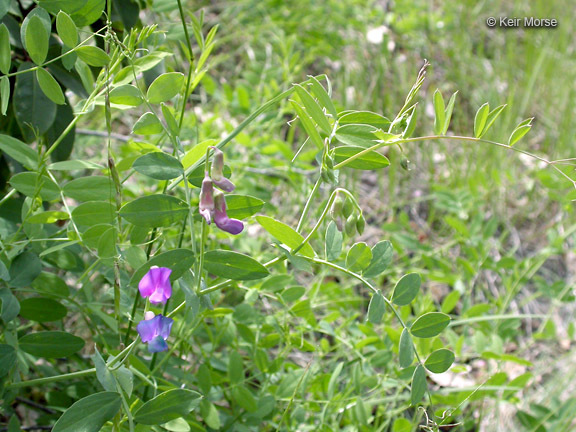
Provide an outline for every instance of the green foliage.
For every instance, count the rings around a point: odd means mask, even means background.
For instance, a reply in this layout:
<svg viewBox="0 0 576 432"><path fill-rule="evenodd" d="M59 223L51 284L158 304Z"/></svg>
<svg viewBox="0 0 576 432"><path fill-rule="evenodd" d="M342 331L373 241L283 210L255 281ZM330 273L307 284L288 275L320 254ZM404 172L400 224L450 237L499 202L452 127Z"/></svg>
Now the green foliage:
<svg viewBox="0 0 576 432"><path fill-rule="evenodd" d="M531 153L531 146L556 157L571 146L573 105L571 68L565 66L564 90L543 97L540 74L551 80L549 51L558 54L572 34L558 27L557 52L542 43L554 32L526 33L519 40L477 25L485 7L427 5L415 0L382 8L374 2L302 2L291 5L245 0L195 11L179 1L40 0L17 9L0 0L0 108L2 115L0 142L0 360L2 427L10 431L38 427L59 431L320 430L469 430L485 428L502 402L516 411L515 423L497 428L520 430L569 430L575 402L553 386L570 378L569 362L538 355L539 349L558 350L557 339L573 340L575 327L561 323L574 298L569 280L570 246L574 241L570 184L576 184L570 154L554 161ZM227 210L213 208L201 183L207 172L225 193ZM145 320L171 322L170 334L142 343ZM505 85L490 69L506 51L516 61ZM426 62L412 84L411 80L424 58L433 58L438 90L425 94ZM170 297L164 304L142 299L141 291L170 283ZM168 268L167 281L146 281L156 267ZM537 133L528 135L533 118L517 124L528 112L538 112ZM225 223L242 224L242 233L231 235ZM463 20L475 31L457 32ZM224 151L225 162L219 161L212 146ZM536 399L538 389L546 390L546 402Z"/></svg>

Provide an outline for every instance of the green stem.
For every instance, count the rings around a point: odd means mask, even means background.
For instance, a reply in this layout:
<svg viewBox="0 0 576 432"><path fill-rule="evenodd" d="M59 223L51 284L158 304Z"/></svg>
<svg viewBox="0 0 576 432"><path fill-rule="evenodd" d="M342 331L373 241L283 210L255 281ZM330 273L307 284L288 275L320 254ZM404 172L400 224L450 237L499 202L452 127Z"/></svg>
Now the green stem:
<svg viewBox="0 0 576 432"><path fill-rule="evenodd" d="M190 38L186 24L185 17L182 5L181 0L177 0L180 17L182 24L186 42L189 52L189 59L190 63L188 71L186 85L184 95L182 102L181 112L179 122L179 129L182 128L185 111L186 107L186 103L190 90L190 86L193 72L192 63L194 60L194 55L191 44Z"/></svg>
<svg viewBox="0 0 576 432"><path fill-rule="evenodd" d="M301 229L312 202L312 199L316 193L322 181L321 177L319 177L315 183L313 188L309 195L309 196L306 203L304 207L300 218L296 229L297 232L300 232Z"/></svg>
<svg viewBox="0 0 576 432"><path fill-rule="evenodd" d="M36 379L19 382L10 384L8 388L12 389L33 386L37 386L69 379L81 378L85 377L90 376L96 373L96 368L92 368L86 370L50 377Z"/></svg>
<svg viewBox="0 0 576 432"><path fill-rule="evenodd" d="M479 138L460 136L431 135L433 136L430 136L402 139L386 142L382 142L367 148L339 163L334 166L335 171L336 170L346 166L351 162L371 152L386 146L396 145L404 143L413 143L434 140L448 140L465 141L488 144L523 154L532 158L540 161L551 167L568 180L576 187L576 180L574 180L556 166L555 161L551 161L527 151L505 144Z"/></svg>

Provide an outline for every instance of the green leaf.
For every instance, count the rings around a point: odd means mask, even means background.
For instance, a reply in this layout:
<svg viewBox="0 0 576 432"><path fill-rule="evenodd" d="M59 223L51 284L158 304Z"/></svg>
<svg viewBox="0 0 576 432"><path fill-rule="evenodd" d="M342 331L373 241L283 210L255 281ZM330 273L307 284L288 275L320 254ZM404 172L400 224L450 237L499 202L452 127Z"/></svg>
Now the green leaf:
<svg viewBox="0 0 576 432"><path fill-rule="evenodd" d="M48 176L41 176L35 172L23 172L13 176L10 180L10 184L19 192L29 197L34 197L38 189L40 199L47 201L54 201L60 197L60 191L57 184L52 181Z"/></svg>
<svg viewBox="0 0 576 432"><path fill-rule="evenodd" d="M300 234L287 225L272 218L265 216L257 216L256 219L259 224L270 234L276 239L292 249L294 249L301 245L304 239ZM314 257L315 253L311 246L308 243L298 251L303 255L310 257Z"/></svg>
<svg viewBox="0 0 576 432"><path fill-rule="evenodd" d="M488 131L494 123L501 113L506 106L505 104L499 106L490 112L488 115L484 129L484 133Z"/></svg>
<svg viewBox="0 0 576 432"><path fill-rule="evenodd" d="M0 344L0 378L8 374L13 366L16 364L17 357L15 349L11 346L6 344Z"/></svg>
<svg viewBox="0 0 576 432"><path fill-rule="evenodd" d="M117 255L116 243L117 237L116 227L110 227L109 229L103 232L98 241L97 248L97 253L99 257L103 259L107 258L111 258Z"/></svg>
<svg viewBox="0 0 576 432"><path fill-rule="evenodd" d="M305 130L318 149L322 149L324 145L324 142L311 119L304 109L297 103L291 100L292 105Z"/></svg>
<svg viewBox="0 0 576 432"><path fill-rule="evenodd" d="M151 135L155 134L162 133L164 129L163 129L162 125L156 116L156 115L151 112L146 112L136 122L133 127L132 133L136 134L147 135Z"/></svg>
<svg viewBox="0 0 576 432"><path fill-rule="evenodd" d="M109 99L112 104L124 105L129 106L140 106L143 102L141 91L133 85L127 84L115 88L111 90L109 95Z"/></svg>
<svg viewBox="0 0 576 432"><path fill-rule="evenodd" d="M426 373L422 365L418 365L415 370L412 380L411 393L411 405L414 406L420 402L424 396L426 392L427 386L426 377Z"/></svg>
<svg viewBox="0 0 576 432"><path fill-rule="evenodd" d="M436 336L442 332L448 325L450 321L450 317L444 313L438 312L429 312L418 317L411 327L411 334L416 337L423 338L428 338Z"/></svg>
<svg viewBox="0 0 576 432"><path fill-rule="evenodd" d="M110 58L106 52L99 48L95 46L82 46L75 49L75 51L79 58L87 64L91 66L97 67L101 67L106 66L110 62Z"/></svg>
<svg viewBox="0 0 576 432"><path fill-rule="evenodd" d="M347 146L367 148L378 144L375 133L381 130L369 124L345 124L339 126L336 132L335 136L338 141Z"/></svg>
<svg viewBox="0 0 576 432"><path fill-rule="evenodd" d="M325 248L326 258L329 262L338 259L342 251L343 234L338 230L336 225L334 221L331 221L328 226L326 231L325 242Z"/></svg>
<svg viewBox="0 0 576 432"><path fill-rule="evenodd" d="M25 251L14 258L10 267L9 273L11 278L10 283L11 287L21 288L28 287L41 272L42 270L42 264L37 254L29 251Z"/></svg>
<svg viewBox="0 0 576 432"><path fill-rule="evenodd" d="M446 372L450 368L453 363L455 359L454 353L447 349L439 349L430 354L425 363L425 367L431 372L439 374Z"/></svg>
<svg viewBox="0 0 576 432"><path fill-rule="evenodd" d="M0 111L2 115L6 115L10 99L11 91L10 82L7 76L2 76L0 79Z"/></svg>
<svg viewBox="0 0 576 432"><path fill-rule="evenodd" d="M42 68L36 69L36 77L39 85L44 94L52 101L57 104L65 104L65 99L64 94L60 86L53 76L46 70Z"/></svg>
<svg viewBox="0 0 576 432"><path fill-rule="evenodd" d="M30 57L36 65L41 65L45 60L48 52L49 38L50 33L46 31L44 24L39 16L35 15L28 19L28 24L25 28L23 25L23 31L24 35L23 40L26 49Z"/></svg>
<svg viewBox="0 0 576 432"><path fill-rule="evenodd" d="M441 312L448 314L449 313L455 308L459 301L460 297L460 292L455 290L451 292L443 299L443 300L441 308Z"/></svg>
<svg viewBox="0 0 576 432"><path fill-rule="evenodd" d="M301 85L297 84L295 86L295 90L297 94L301 100L307 112L314 121L326 135L330 134L332 130L331 126L320 106L308 92Z"/></svg>
<svg viewBox="0 0 576 432"><path fill-rule="evenodd" d="M84 347L85 343L83 339L66 332L60 331L44 331L35 333L27 334L19 339L19 348L28 353L35 356L49 358L60 358L67 357L79 351Z"/></svg>
<svg viewBox="0 0 576 432"><path fill-rule="evenodd" d="M76 402L66 410L53 427L52 432L97 432L101 430L105 423L113 418L119 410L121 406L121 399L120 394L113 392L100 392L83 398Z"/></svg>
<svg viewBox="0 0 576 432"><path fill-rule="evenodd" d="M137 287L139 282L152 266L165 267L171 268L172 272L170 276L170 281L173 282L180 278L183 274L191 268L195 260L195 255L190 249L173 249L155 256L136 270L130 280L129 285L133 287Z"/></svg>
<svg viewBox="0 0 576 432"><path fill-rule="evenodd" d="M371 170L380 169L386 167L390 164L389 160L383 155L375 151L370 151L344 165L349 168L363 170ZM365 150L365 148L353 146L344 146L335 148L334 153L334 161L338 164L359 153Z"/></svg>
<svg viewBox="0 0 576 432"><path fill-rule="evenodd" d="M31 141L36 137L32 130L37 130L40 135L48 131L53 124L56 116L57 109L57 105L48 98L42 91L34 74L30 73L22 73L17 76L14 90L13 101L13 106L17 122L25 136L26 141ZM34 66L29 62L24 62L18 68L18 72L23 72Z"/></svg>
<svg viewBox="0 0 576 432"><path fill-rule="evenodd" d="M363 276L368 277L376 277L388 268L391 263L393 256L393 248L391 243L388 240L377 243L372 249L372 259L369 265L363 272Z"/></svg>
<svg viewBox="0 0 576 432"><path fill-rule="evenodd" d="M105 168L101 165L97 164L93 162L81 160L70 160L68 161L64 161L52 163L47 167L51 170L67 171L76 170L102 170Z"/></svg>
<svg viewBox="0 0 576 432"><path fill-rule="evenodd" d="M20 316L31 321L42 322L58 321L65 317L67 313L67 308L57 301L48 298L36 297L24 299L20 303Z"/></svg>
<svg viewBox="0 0 576 432"><path fill-rule="evenodd" d="M531 124L532 118L525 120L518 125L512 133L508 141L508 146L512 146L516 143L525 135L529 132L532 126Z"/></svg>
<svg viewBox="0 0 576 432"><path fill-rule="evenodd" d="M349 270L354 272L358 272L366 268L370 263L372 259L372 253L370 249L365 242L360 242L353 245L349 251L346 258L346 266Z"/></svg>
<svg viewBox="0 0 576 432"><path fill-rule="evenodd" d="M445 104L441 92L437 89L433 95L433 104L435 113L434 128L434 133L437 135L441 135L445 124Z"/></svg>
<svg viewBox="0 0 576 432"><path fill-rule="evenodd" d="M124 205L120 210L120 215L129 222L135 225L148 228L161 227L167 227L182 221L187 215L189 211L188 205L183 201L175 197L162 194L157 194L138 198Z"/></svg>
<svg viewBox="0 0 576 432"><path fill-rule="evenodd" d="M154 104L164 102L170 100L179 93L184 82L184 75L179 72L171 72L162 74L156 78L148 88L147 96L148 102Z"/></svg>
<svg viewBox="0 0 576 432"><path fill-rule="evenodd" d="M484 103L478 110L475 117L474 124L474 134L476 138L481 138L484 133L486 122L490 111L488 103Z"/></svg>
<svg viewBox="0 0 576 432"><path fill-rule="evenodd" d="M251 280L260 279L268 276L269 272L265 267L251 257L233 251L219 250L212 250L204 254L204 266L207 271L217 276L234 280Z"/></svg>
<svg viewBox="0 0 576 432"><path fill-rule="evenodd" d="M12 294L11 290L7 288L0 288L0 296L1 304L0 313L0 317L5 324L11 321L18 316L20 310L20 306L18 301L16 297Z"/></svg>
<svg viewBox="0 0 576 432"><path fill-rule="evenodd" d="M36 213L26 218L25 222L29 223L44 224L49 224L54 223L61 220L68 220L70 217L68 213L61 211L44 211L42 212Z"/></svg>
<svg viewBox="0 0 576 432"><path fill-rule="evenodd" d="M242 382L245 378L242 358L237 351L231 351L228 361L228 376L231 384L236 385Z"/></svg>
<svg viewBox="0 0 576 432"><path fill-rule="evenodd" d="M67 13L61 10L58 14L56 20L56 26L57 32L63 43L70 48L74 48L78 43L78 31L76 26L74 22Z"/></svg>
<svg viewBox="0 0 576 432"><path fill-rule="evenodd" d="M458 92L456 91L451 97L446 108L445 113L445 118L443 127L441 133L443 135L445 135L449 127L451 119L456 98Z"/></svg>
<svg viewBox="0 0 576 432"><path fill-rule="evenodd" d="M202 397L198 392L185 389L172 389L161 394L143 404L134 415L134 420L138 423L149 425L159 425L180 417L186 416L198 406Z"/></svg>
<svg viewBox="0 0 576 432"><path fill-rule="evenodd" d="M171 135L175 137L179 136L180 132L180 128L171 108L164 103L161 103L161 108L164 119L168 129Z"/></svg>
<svg viewBox="0 0 576 432"><path fill-rule="evenodd" d="M79 230L84 231L93 226L100 224L111 224L115 222L116 206L111 204L110 202L102 201L90 201L85 203L81 204L72 211L72 218L79 229Z"/></svg>
<svg viewBox="0 0 576 432"><path fill-rule="evenodd" d="M68 287L64 281L54 273L42 272L38 276L33 282L31 286L36 291L41 294L63 298L67 297L69 295L69 291Z"/></svg>
<svg viewBox="0 0 576 432"><path fill-rule="evenodd" d="M138 172L158 180L167 180L175 178L183 174L183 166L175 157L163 152L150 152L140 157L134 161L132 168Z"/></svg>
<svg viewBox="0 0 576 432"><path fill-rule="evenodd" d="M410 367L412 363L414 358L414 351L413 342L410 334L408 330L404 328L401 335L399 343L399 363L401 368L405 368Z"/></svg>
<svg viewBox="0 0 576 432"><path fill-rule="evenodd" d="M38 153L29 146L21 141L10 136L0 134L0 150L27 168L33 170L37 169L38 163Z"/></svg>
<svg viewBox="0 0 576 432"><path fill-rule="evenodd" d="M410 304L414 299L417 295L419 291L421 283L421 279L419 274L415 273L411 273L403 276L396 284L392 298L392 302L400 306L404 306Z"/></svg>
<svg viewBox="0 0 576 432"><path fill-rule="evenodd" d="M232 391L232 395L235 402L241 407L247 411L251 413L255 412L258 408L258 405L254 397L250 391L246 387L242 386L235 386Z"/></svg>
<svg viewBox="0 0 576 432"><path fill-rule="evenodd" d="M349 111L351 112L342 113L338 121L339 125L369 125L377 129L388 130L391 123L389 119L379 114L373 112L367 111ZM366 135L369 137L371 135Z"/></svg>
<svg viewBox="0 0 576 432"><path fill-rule="evenodd" d="M11 64L11 48L9 32L5 24L1 23L0 26L0 70L3 74L7 74L10 72Z"/></svg>
<svg viewBox="0 0 576 432"><path fill-rule="evenodd" d="M333 117L335 119L338 117L337 112L328 93L325 89L315 77L311 77L311 81L310 87L313 94L317 97L319 101L327 110ZM328 87L330 84L327 79Z"/></svg>
<svg viewBox="0 0 576 432"><path fill-rule="evenodd" d="M91 24L98 20L103 14L106 0L84 0L79 3L84 3L79 9L75 9L74 12L70 11L66 11L71 15L71 17L79 27L83 27Z"/></svg>
<svg viewBox="0 0 576 432"><path fill-rule="evenodd" d="M65 184L62 189L64 194L65 195L78 201L107 201L112 199L114 195L114 185L109 177L99 176L90 176L77 178Z"/></svg>
<svg viewBox="0 0 576 432"><path fill-rule="evenodd" d="M382 293L378 291L372 295L368 308L368 321L374 324L378 324L380 323L385 312L385 302Z"/></svg>
<svg viewBox="0 0 576 432"><path fill-rule="evenodd" d="M329 399L332 399L338 387L338 380L342 371L344 366L344 362L339 362L334 369L334 370L331 375L328 385L327 391L327 395Z"/></svg>
<svg viewBox="0 0 576 432"><path fill-rule="evenodd" d="M230 194L226 196L227 215L231 218L243 219L253 215L260 211L265 202L252 196L246 195Z"/></svg>

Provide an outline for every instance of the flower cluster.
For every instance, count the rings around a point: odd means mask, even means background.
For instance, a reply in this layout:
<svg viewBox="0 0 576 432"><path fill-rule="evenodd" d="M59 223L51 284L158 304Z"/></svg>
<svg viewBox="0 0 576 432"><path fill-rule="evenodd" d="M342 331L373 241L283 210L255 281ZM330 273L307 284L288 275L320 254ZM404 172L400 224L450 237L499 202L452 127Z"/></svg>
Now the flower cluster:
<svg viewBox="0 0 576 432"><path fill-rule="evenodd" d="M215 147L212 147L214 156L211 176L207 171L203 180L200 195L199 208L199 212L209 225L213 219L215 225L222 230L234 235L241 233L244 227L243 223L239 220L228 217L226 210L226 203L224 195L221 191L215 190L214 185L226 192L232 192L235 188L234 184L227 178L223 176L224 160L224 153Z"/></svg>
<svg viewBox="0 0 576 432"><path fill-rule="evenodd" d="M147 311L142 321L137 326L137 330L143 342L148 344L148 351L154 353L164 351L168 349L166 341L170 333L173 322L173 320L160 314L156 316L152 311ZM152 266L143 278L139 281L139 291L143 298L148 298L150 302L154 304L165 303L170 297L172 293L172 289L170 281L171 269L163 267Z"/></svg>

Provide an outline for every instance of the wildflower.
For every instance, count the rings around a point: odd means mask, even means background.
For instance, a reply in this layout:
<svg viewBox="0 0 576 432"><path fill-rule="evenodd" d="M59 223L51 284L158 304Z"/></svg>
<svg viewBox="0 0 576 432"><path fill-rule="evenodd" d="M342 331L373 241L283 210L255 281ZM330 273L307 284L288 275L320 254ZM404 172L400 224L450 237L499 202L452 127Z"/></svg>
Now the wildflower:
<svg viewBox="0 0 576 432"><path fill-rule="evenodd" d="M215 208L214 215L214 221L217 227L231 234L236 235L242 232L244 226L241 221L236 219L232 219L227 216L226 209L226 204L224 195L221 192L217 191L214 197L214 204Z"/></svg>
<svg viewBox="0 0 576 432"><path fill-rule="evenodd" d="M211 178L207 174L203 180L200 195L199 208L199 212L201 216L205 219L208 224L210 224L213 211L214 211L213 188L213 183Z"/></svg>
<svg viewBox="0 0 576 432"><path fill-rule="evenodd" d="M172 287L169 278L172 271L170 268L153 266L139 282L139 290L141 295L145 298L149 298L150 302L155 304L160 303L165 303L172 293Z"/></svg>
<svg viewBox="0 0 576 432"><path fill-rule="evenodd" d="M235 189L235 185L227 178L223 176L224 160L224 153L216 147L212 147L214 153L214 157L212 167L212 179L215 185L221 189L226 192L231 192Z"/></svg>
<svg viewBox="0 0 576 432"><path fill-rule="evenodd" d="M170 333L173 322L173 320L160 314L155 316L153 312L148 311L145 315L145 319L137 325L137 330L143 342L148 344L148 348L149 352L154 353L164 351L168 349L166 341Z"/></svg>

